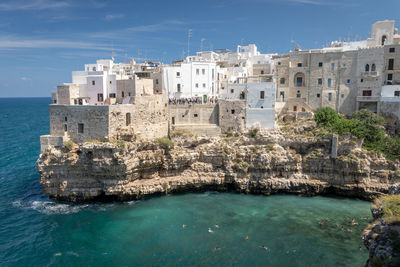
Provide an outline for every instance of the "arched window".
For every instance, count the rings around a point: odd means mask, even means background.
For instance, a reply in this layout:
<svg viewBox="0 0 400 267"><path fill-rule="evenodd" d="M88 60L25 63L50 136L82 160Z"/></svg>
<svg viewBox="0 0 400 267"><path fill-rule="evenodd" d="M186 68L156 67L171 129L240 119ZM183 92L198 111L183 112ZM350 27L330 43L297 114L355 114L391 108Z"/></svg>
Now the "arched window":
<svg viewBox="0 0 400 267"><path fill-rule="evenodd" d="M366 64L365 67L365 71L368 72L369 72L369 64Z"/></svg>
<svg viewBox="0 0 400 267"><path fill-rule="evenodd" d="M385 45L387 39L386 35L383 35L381 39L381 45Z"/></svg>
<svg viewBox="0 0 400 267"><path fill-rule="evenodd" d="M372 64L371 69L372 72L376 71L376 67L375 64Z"/></svg>

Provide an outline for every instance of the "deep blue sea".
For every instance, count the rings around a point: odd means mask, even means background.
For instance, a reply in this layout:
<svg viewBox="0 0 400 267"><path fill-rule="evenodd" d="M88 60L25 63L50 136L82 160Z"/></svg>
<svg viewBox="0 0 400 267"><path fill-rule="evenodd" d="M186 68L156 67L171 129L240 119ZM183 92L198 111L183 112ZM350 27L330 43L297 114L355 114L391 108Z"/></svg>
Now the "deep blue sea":
<svg viewBox="0 0 400 267"><path fill-rule="evenodd" d="M35 169L35 163L40 151L39 136L49 132L48 111L49 98L0 99L0 266L232 266L363 266L368 256L361 239L362 230L371 218L368 202L344 198L315 197L311 198L288 195L263 196L213 192L156 197L134 202L103 204L90 204L76 205L52 201L42 194L38 174ZM355 219L357 225L351 225L351 219ZM319 222L326 220L325 226L320 226Z"/></svg>

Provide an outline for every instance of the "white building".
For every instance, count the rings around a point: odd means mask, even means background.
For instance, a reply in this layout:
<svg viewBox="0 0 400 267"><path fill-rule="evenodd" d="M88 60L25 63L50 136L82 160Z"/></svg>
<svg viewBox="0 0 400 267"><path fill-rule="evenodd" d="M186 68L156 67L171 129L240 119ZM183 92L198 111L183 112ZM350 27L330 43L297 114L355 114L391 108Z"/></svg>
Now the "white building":
<svg viewBox="0 0 400 267"><path fill-rule="evenodd" d="M200 97L204 98L217 96L217 67L215 62L199 61L187 61L179 64L164 66L162 70L163 92L168 94L169 98L183 98Z"/></svg>

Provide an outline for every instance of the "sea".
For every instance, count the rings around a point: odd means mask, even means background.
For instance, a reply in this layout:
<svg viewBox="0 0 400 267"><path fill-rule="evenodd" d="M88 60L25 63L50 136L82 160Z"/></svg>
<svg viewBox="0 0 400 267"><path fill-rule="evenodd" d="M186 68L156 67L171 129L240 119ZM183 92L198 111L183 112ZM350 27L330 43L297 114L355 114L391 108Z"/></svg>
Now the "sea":
<svg viewBox="0 0 400 267"><path fill-rule="evenodd" d="M370 203L362 200L337 197L304 197L292 195L275 195L269 196L211 192L183 194L151 197L138 201L111 203L74 204L50 200L42 191L35 165L40 152L39 136L49 133L49 110L50 98L0 98L0 266L193 266L363 266L368 258L368 254L362 242L361 233L371 219Z"/></svg>

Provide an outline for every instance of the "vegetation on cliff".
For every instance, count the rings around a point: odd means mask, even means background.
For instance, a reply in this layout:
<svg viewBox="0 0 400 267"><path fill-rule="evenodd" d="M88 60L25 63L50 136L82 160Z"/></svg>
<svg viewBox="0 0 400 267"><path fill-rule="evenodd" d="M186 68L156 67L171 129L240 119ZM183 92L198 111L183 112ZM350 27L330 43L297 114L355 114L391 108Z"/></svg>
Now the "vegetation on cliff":
<svg viewBox="0 0 400 267"><path fill-rule="evenodd" d="M314 118L318 125L323 127L332 133L345 134L351 134L359 138L364 140L363 147L369 150L379 151L384 154L386 158L393 160L400 159L400 138L392 137L386 134L384 129L385 119L368 110L364 109L356 112L350 118L346 118L340 115L334 110L328 107L318 108Z"/></svg>

